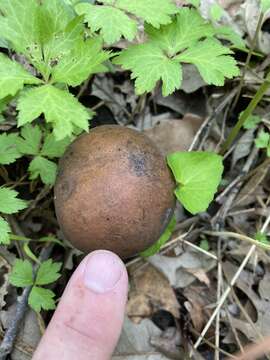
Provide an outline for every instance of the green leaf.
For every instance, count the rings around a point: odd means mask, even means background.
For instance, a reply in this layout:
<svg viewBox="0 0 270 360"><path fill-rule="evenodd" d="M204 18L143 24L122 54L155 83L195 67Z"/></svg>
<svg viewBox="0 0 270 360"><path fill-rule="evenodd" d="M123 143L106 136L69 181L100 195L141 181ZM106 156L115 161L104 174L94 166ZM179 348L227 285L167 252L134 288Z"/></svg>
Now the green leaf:
<svg viewBox="0 0 270 360"><path fill-rule="evenodd" d="M80 15L85 15L85 19L93 32L99 31L105 42L110 45L120 40L122 36L131 42L133 40L137 32L137 22L132 19L121 10L111 6L107 6L93 5L86 3L81 3L76 6L76 12Z"/></svg>
<svg viewBox="0 0 270 360"><path fill-rule="evenodd" d="M270 244L269 240L268 239L267 235L261 232L257 232L255 235L255 239L261 243L268 245Z"/></svg>
<svg viewBox="0 0 270 360"><path fill-rule="evenodd" d="M170 24L162 27L158 30L150 26L146 27L146 30L151 42L155 44L167 52L169 56L175 55L179 52L195 44L199 40L204 38L213 36L215 32L213 25L205 21L201 16L198 11L194 9L182 8L179 12L174 21Z"/></svg>
<svg viewBox="0 0 270 360"><path fill-rule="evenodd" d="M114 63L120 65L127 70L131 70L133 79L135 79L136 92L139 94L152 90L160 79L162 80L164 96L168 95L176 89L180 88L182 80L182 71L181 62L190 63L195 65L203 78L208 84L223 85L226 78L231 78L239 74L239 70L233 57L231 56L232 52L229 48L222 45L214 36L219 36L225 38L233 37L226 29L219 33L210 23L205 21L196 9L189 9L184 7L179 10L172 23L164 26L161 26L159 30L149 25L145 27L149 39L146 43L132 46L123 51L114 59Z"/></svg>
<svg viewBox="0 0 270 360"><path fill-rule="evenodd" d="M225 78L232 78L235 76L239 75L239 70L236 64L236 62L232 57L227 55L233 53L230 49L223 46L219 41L212 39L206 39L206 40L199 42L176 57L179 61L194 64L198 69L202 77L208 84L212 84L218 86L223 86L224 84Z"/></svg>
<svg viewBox="0 0 270 360"><path fill-rule="evenodd" d="M17 139L16 144L17 142L17 147L20 152L25 155L38 155L40 150L40 145L42 136L42 132L39 126L31 126L29 123L22 128L21 133L21 137Z"/></svg>
<svg viewBox="0 0 270 360"><path fill-rule="evenodd" d="M262 130L262 131L259 132L258 136L255 140L255 144L257 148L267 148L270 140L270 133L266 132Z"/></svg>
<svg viewBox="0 0 270 360"><path fill-rule="evenodd" d="M78 86L92 74L100 71L102 63L109 58L109 53L102 51L102 42L100 38L96 37L85 41L78 41L76 47L69 56L63 57L53 69L52 74L52 80L55 82L60 82L65 83L72 86Z"/></svg>
<svg viewBox="0 0 270 360"><path fill-rule="evenodd" d="M201 240L200 243L199 247L204 250L207 251L209 251L209 243L207 239L205 238Z"/></svg>
<svg viewBox="0 0 270 360"><path fill-rule="evenodd" d="M235 32L235 30L228 26L217 26L215 29L215 33L218 38L229 40L234 46L241 49L245 49L245 40L242 39L241 35Z"/></svg>
<svg viewBox="0 0 270 360"><path fill-rule="evenodd" d="M219 4L215 3L211 6L210 11L211 18L215 21L219 21L224 13L224 10Z"/></svg>
<svg viewBox="0 0 270 360"><path fill-rule="evenodd" d="M171 22L171 15L172 15L178 12L178 10L172 0L138 0L134 1L126 0L115 0L115 6L135 15L140 18L141 18L148 23L158 28L162 24L167 24Z"/></svg>
<svg viewBox="0 0 270 360"><path fill-rule="evenodd" d="M214 153L206 152L178 152L167 155L167 160L168 164L171 169L178 184L175 192L176 196L183 206L192 214L198 213L206 210L213 199L218 186L221 180L223 170L222 157Z"/></svg>
<svg viewBox="0 0 270 360"><path fill-rule="evenodd" d="M26 260L16 259L9 278L11 284L18 287L24 287L33 285L34 281L33 276L33 271L32 266L29 260Z"/></svg>
<svg viewBox="0 0 270 360"><path fill-rule="evenodd" d="M192 5L197 8L200 6L200 0L188 0L187 3Z"/></svg>
<svg viewBox="0 0 270 360"><path fill-rule="evenodd" d="M59 272L60 269L62 264L58 262L52 262L52 259L49 259L41 264L38 270L35 282L36 285L46 285L51 283L57 280L61 275Z"/></svg>
<svg viewBox="0 0 270 360"><path fill-rule="evenodd" d="M37 0L0 0L0 15L0 33L3 38L11 42L12 46L17 52L21 52L25 54L30 52L35 57L41 58L42 56L41 49L36 45L38 30L38 22L37 22L39 6Z"/></svg>
<svg viewBox="0 0 270 360"><path fill-rule="evenodd" d="M31 89L23 93L19 98L17 108L19 110L18 121L19 127L34 120L44 113L46 121L53 124L53 132L57 140L61 140L67 136L70 136L75 129L76 126L84 130L88 130L88 119L91 117L87 109L83 107L75 97L65 90L61 90L51 85L43 86Z"/></svg>
<svg viewBox="0 0 270 360"><path fill-rule="evenodd" d="M45 289L41 287L34 286L31 291L30 294L28 301L29 306L38 313L43 309L46 310L51 310L55 309L55 302L54 298L55 296L54 292L48 289Z"/></svg>
<svg viewBox="0 0 270 360"><path fill-rule="evenodd" d="M9 234L11 231L10 227L7 221L5 221L1 216L0 218L0 245L8 245L10 242Z"/></svg>
<svg viewBox="0 0 270 360"><path fill-rule="evenodd" d="M17 147L16 142L18 138L18 135L13 133L9 134L3 133L5 134L0 135L0 164L6 165L15 162L17 159L21 157L21 155Z"/></svg>
<svg viewBox="0 0 270 360"><path fill-rule="evenodd" d="M64 139L60 140L57 141L55 137L52 133L46 135L44 143L40 154L43 156L51 158L60 157L63 155L67 147L70 143L72 139L68 137Z"/></svg>
<svg viewBox="0 0 270 360"><path fill-rule="evenodd" d="M41 179L44 184L49 185L54 185L56 179L57 165L53 162L41 156L36 156L31 162L28 169L30 173L30 179L33 180L37 179L40 176Z"/></svg>
<svg viewBox="0 0 270 360"><path fill-rule="evenodd" d="M160 249L170 238L174 229L176 224L176 220L175 216L173 216L167 227L157 242L156 242L150 247L144 251L139 254L143 257L147 257L155 255Z"/></svg>
<svg viewBox="0 0 270 360"><path fill-rule="evenodd" d="M70 21L62 32L54 34L54 35L50 41L44 45L44 54L45 64L41 64L41 68L48 79L51 73L56 65L64 58L69 58L76 48L78 43L82 41L84 32L83 17L78 16Z"/></svg>
<svg viewBox="0 0 270 360"><path fill-rule="evenodd" d="M136 92L139 94L150 91L155 87L157 81L162 80L162 92L163 96L167 96L175 90L180 87L182 79L182 69L180 64L176 61L165 56L161 49L156 46L149 43L150 44L135 45L122 52L113 62L119 65L122 65L125 70L132 70L132 78L135 78Z"/></svg>
<svg viewBox="0 0 270 360"><path fill-rule="evenodd" d="M243 127L246 129L252 129L256 128L257 124L259 124L262 120L260 116L256 115L250 115L246 120L244 123ZM242 112L241 114L238 116L241 116Z"/></svg>
<svg viewBox="0 0 270 360"><path fill-rule="evenodd" d="M2 99L9 95L14 96L18 91L22 89L25 84L38 84L42 81L33 76L24 69L20 64L15 61L13 61L6 56L0 52L0 99Z"/></svg>
<svg viewBox="0 0 270 360"><path fill-rule="evenodd" d="M18 194L19 193L14 190L12 190L6 187L0 187L0 212L7 214L12 214L17 212L27 207L27 203L23 200L17 198Z"/></svg>
<svg viewBox="0 0 270 360"><path fill-rule="evenodd" d="M261 0L261 8L264 13L266 13L270 8L270 0Z"/></svg>

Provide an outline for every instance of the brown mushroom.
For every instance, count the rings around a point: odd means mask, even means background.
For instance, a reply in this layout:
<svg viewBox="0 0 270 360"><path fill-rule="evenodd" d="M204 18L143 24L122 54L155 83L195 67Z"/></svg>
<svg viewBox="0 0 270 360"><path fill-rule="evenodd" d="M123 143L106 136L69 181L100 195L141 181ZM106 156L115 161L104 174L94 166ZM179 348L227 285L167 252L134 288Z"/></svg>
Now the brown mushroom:
<svg viewBox="0 0 270 360"><path fill-rule="evenodd" d="M163 157L158 149L149 138L137 131L124 127L113 125L105 125L92 130L87 134L80 135L69 147L60 162L55 189L55 205L57 217L61 228L66 238L77 248L85 252L89 252L98 249L105 249L113 251L123 258L132 256L144 250L153 244L160 236L166 227L172 216L175 205L174 191L175 183Z"/></svg>

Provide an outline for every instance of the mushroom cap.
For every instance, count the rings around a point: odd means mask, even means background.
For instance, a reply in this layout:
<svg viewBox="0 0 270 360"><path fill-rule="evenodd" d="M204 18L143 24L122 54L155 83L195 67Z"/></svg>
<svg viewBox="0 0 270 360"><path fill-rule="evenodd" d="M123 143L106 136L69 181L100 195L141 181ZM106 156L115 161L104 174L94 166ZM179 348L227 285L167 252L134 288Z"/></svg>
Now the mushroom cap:
<svg viewBox="0 0 270 360"><path fill-rule="evenodd" d="M68 148L60 161L55 188L55 206L57 218L64 235L75 247L87 253L94 250L101 249L111 250L123 258L131 257L151 246L161 235L172 217L175 205L174 189L175 185L173 178L164 158L156 146L148 137L137 131L132 129L115 125L104 125L93 129L89 132L78 137Z"/></svg>

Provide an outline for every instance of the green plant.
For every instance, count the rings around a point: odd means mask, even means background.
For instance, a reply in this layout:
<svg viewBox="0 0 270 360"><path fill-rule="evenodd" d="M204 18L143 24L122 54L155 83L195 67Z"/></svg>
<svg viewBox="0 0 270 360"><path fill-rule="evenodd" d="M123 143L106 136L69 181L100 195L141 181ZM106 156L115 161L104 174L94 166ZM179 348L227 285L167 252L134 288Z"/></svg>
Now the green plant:
<svg viewBox="0 0 270 360"><path fill-rule="evenodd" d="M180 87L185 63L193 64L207 84L223 85L225 80L238 75L239 71L231 49L221 43L222 38L237 47L242 46L244 42L229 27L220 27L202 18L198 10L191 7L178 8L172 0L103 0L93 4L84 1L72 0L0 0L0 45L2 49L0 53L0 123L5 123L5 118L11 114L16 121L9 131L0 135L0 175L5 182L14 186L8 175L19 161L27 161L29 177L29 189L36 184L50 186L54 184L56 173L56 159L62 155L70 141L83 131L88 131L93 111L82 104L76 96L73 88L80 86L96 73L105 72L116 65L130 71L138 95L152 91L161 80L164 97ZM222 158L212 153L173 153L167 159L177 181L176 196L192 214L206 209L213 198L222 174ZM28 245L30 239L13 235L5 214L12 214L27 208L27 203L17 198L18 192L3 185L0 189L0 243L8 245L11 240L26 242L24 248L25 255L36 261L35 255ZM53 294L47 290L39 287L41 281L30 277L31 262L18 260L13 270L12 283L17 286L33 286L29 302L35 310L52 308ZM128 44L126 49L116 52L108 47L125 38ZM173 226L173 221L153 251L156 252L169 237ZM222 15L219 8L212 8L212 16L215 21ZM17 280L15 274L20 272L25 275L21 282ZM144 32L138 30L140 24L144 24ZM199 5L199 1L190 1L195 7ZM56 268L53 282L58 277ZM211 176L211 182L205 180Z"/></svg>

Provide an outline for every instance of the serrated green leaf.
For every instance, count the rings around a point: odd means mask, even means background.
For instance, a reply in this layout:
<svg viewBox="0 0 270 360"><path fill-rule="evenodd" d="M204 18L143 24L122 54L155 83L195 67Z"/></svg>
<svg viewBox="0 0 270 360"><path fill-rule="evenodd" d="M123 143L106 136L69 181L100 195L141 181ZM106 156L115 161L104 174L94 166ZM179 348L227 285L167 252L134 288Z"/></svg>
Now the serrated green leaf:
<svg viewBox="0 0 270 360"><path fill-rule="evenodd" d="M256 115L250 115L246 120L243 125L244 128L247 129L252 129L256 128L257 124L259 124L262 120L260 116ZM238 116L240 117L242 113Z"/></svg>
<svg viewBox="0 0 270 360"><path fill-rule="evenodd" d="M169 56L175 55L179 52L191 46L199 40L204 38L213 36L215 34L215 30L213 26L201 17L198 11L194 9L182 8L179 12L174 21L170 24L165 26L161 26L158 30L150 26L146 27L146 31L152 43L157 45L168 53Z"/></svg>
<svg viewBox="0 0 270 360"><path fill-rule="evenodd" d="M0 187L0 212L7 214L12 214L17 212L27 207L27 203L23 200L17 198L18 194L18 192L14 190L12 190L6 187Z"/></svg>
<svg viewBox="0 0 270 360"><path fill-rule="evenodd" d="M157 81L162 80L162 92L163 96L167 96L175 90L180 87L182 79L182 69L180 64L176 61L165 56L161 49L156 46L149 43L150 44L135 45L122 52L113 62L119 65L122 65L125 70L132 70L132 78L135 78L136 92L139 94L150 91L155 87Z"/></svg>
<svg viewBox="0 0 270 360"><path fill-rule="evenodd" d="M23 93L19 98L17 108L19 110L18 121L18 125L20 126L31 122L37 118L43 113L47 122L53 124L53 132L57 140L60 140L70 135L74 132L75 126L84 130L88 130L88 120L91 116L87 110L74 96L65 90L61 90L51 85L45 85L43 86L31 89Z"/></svg>
<svg viewBox="0 0 270 360"><path fill-rule="evenodd" d="M179 61L194 64L198 69L202 77L208 84L212 84L218 86L223 86L224 84L225 78L232 78L235 76L239 75L239 70L237 66L236 62L232 57L227 55L233 52L228 48L223 46L219 41L212 39L206 39L206 40L199 42L195 45L176 57Z"/></svg>
<svg viewBox="0 0 270 360"><path fill-rule="evenodd" d="M259 132L258 136L255 140L255 144L257 148L267 148L270 140L270 133L266 132L262 130L262 131Z"/></svg>
<svg viewBox="0 0 270 360"><path fill-rule="evenodd" d="M266 13L270 8L270 0L261 0L261 8L264 13Z"/></svg>
<svg viewBox="0 0 270 360"><path fill-rule="evenodd" d="M28 170L29 170L30 174L30 179L33 180L37 179L40 176L41 179L44 184L49 185L54 185L56 177L57 167L57 165L53 162L41 156L36 156L30 163Z"/></svg>
<svg viewBox="0 0 270 360"><path fill-rule="evenodd" d="M51 283L57 280L61 275L59 272L60 269L62 264L58 262L52 262L52 259L48 259L41 264L38 270L35 282L36 285L46 285Z"/></svg>
<svg viewBox="0 0 270 360"><path fill-rule="evenodd" d="M238 48L242 48L241 49L245 48L245 42L242 38L238 33L236 33L234 29L228 26L217 26L215 29L215 33L218 38L229 40L232 44Z"/></svg>
<svg viewBox="0 0 270 360"><path fill-rule="evenodd" d="M198 213L206 210L213 199L218 186L221 180L223 170L222 157L214 153L206 152L178 152L167 155L167 160L168 164L171 169L178 184L175 193L178 199L185 208L192 214Z"/></svg>
<svg viewBox="0 0 270 360"><path fill-rule="evenodd" d="M5 221L0 215L0 245L8 245L10 242L9 234L11 231L10 227L7 221Z"/></svg>
<svg viewBox="0 0 270 360"><path fill-rule="evenodd" d="M6 165L15 162L16 160L22 156L18 150L16 143L16 142L18 138L18 134L9 134L3 133L5 134L0 135L0 164Z"/></svg>
<svg viewBox="0 0 270 360"><path fill-rule="evenodd" d="M46 135L45 139L40 155L51 158L61 157L64 153L67 147L70 143L71 142L71 138L67 137L64 139L57 141L55 137L52 133Z"/></svg>
<svg viewBox="0 0 270 360"><path fill-rule="evenodd" d="M55 302L54 298L55 296L54 292L48 289L45 289L41 287L34 286L31 291L30 294L28 301L29 306L34 310L39 313L42 309L47 310L51 310L55 309Z"/></svg>
<svg viewBox="0 0 270 360"><path fill-rule="evenodd" d="M150 247L144 251L139 254L143 257L147 257L155 255L161 248L170 238L174 229L176 224L176 219L174 215L163 233L160 237L157 242L156 242Z"/></svg>
<svg viewBox="0 0 270 360"><path fill-rule="evenodd" d="M138 0L134 1L126 0L115 0L115 6L135 15L140 18L141 18L148 23L158 28L162 24L167 24L171 22L171 15L172 15L178 12L178 10L172 0Z"/></svg>
<svg viewBox="0 0 270 360"><path fill-rule="evenodd" d="M39 7L37 0L1 0L0 3L0 24L0 33L3 38L9 41L17 52L28 53L32 54L33 57L41 59L42 55L41 48L37 44L38 24L37 20Z"/></svg>
<svg viewBox="0 0 270 360"><path fill-rule="evenodd" d="M25 84L40 84L42 81L28 73L18 62L10 60L5 54L0 53L0 99L2 99L9 95L14 96L18 91L22 89Z"/></svg>
<svg viewBox="0 0 270 360"><path fill-rule="evenodd" d="M65 83L72 86L78 86L92 74L99 71L99 66L105 61L109 58L109 53L102 51L102 42L100 38L96 37L85 41L78 41L76 46L70 54L69 56L63 57L53 69L52 74L52 80L55 82L60 82Z"/></svg>
<svg viewBox="0 0 270 360"><path fill-rule="evenodd" d="M122 36L130 41L133 40L137 32L137 22L124 13L123 11L112 6L98 5L93 5L85 3L81 3L76 6L76 12L80 15L85 15L85 19L93 32L99 31L105 42L110 45L120 40Z"/></svg>
<svg viewBox="0 0 270 360"><path fill-rule="evenodd" d="M27 124L22 128L21 133L21 137L17 139L16 143L18 149L22 154L27 155L38 155L40 150L40 145L42 136L42 132L39 126L33 126L29 124Z"/></svg>
<svg viewBox="0 0 270 360"><path fill-rule="evenodd" d="M34 281L33 276L33 271L32 266L29 260L25 260L17 259L16 260L13 266L12 271L9 278L11 284L18 287L24 287L33 285Z"/></svg>

